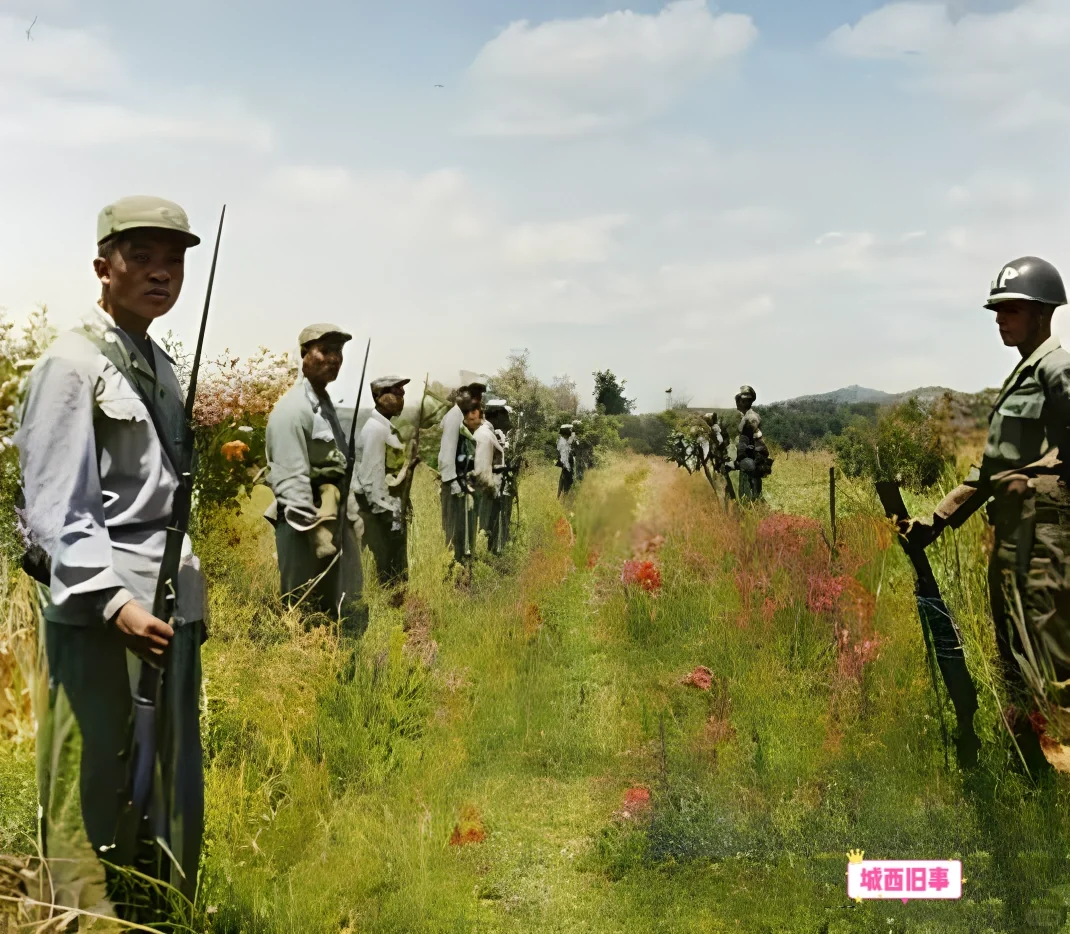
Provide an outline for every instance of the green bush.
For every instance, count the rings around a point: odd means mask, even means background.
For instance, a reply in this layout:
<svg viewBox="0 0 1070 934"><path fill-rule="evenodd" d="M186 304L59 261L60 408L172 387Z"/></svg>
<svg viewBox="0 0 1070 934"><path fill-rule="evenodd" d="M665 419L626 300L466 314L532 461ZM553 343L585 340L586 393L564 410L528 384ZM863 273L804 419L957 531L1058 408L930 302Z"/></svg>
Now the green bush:
<svg viewBox="0 0 1070 934"><path fill-rule="evenodd" d="M953 461L954 453L948 430L948 407L946 399L931 408L925 408L912 397L906 402L880 412L875 425L856 423L847 427L832 443L838 465L845 475L852 477L866 477L878 481L896 481L913 492L920 492L934 486L941 478L947 465Z"/></svg>

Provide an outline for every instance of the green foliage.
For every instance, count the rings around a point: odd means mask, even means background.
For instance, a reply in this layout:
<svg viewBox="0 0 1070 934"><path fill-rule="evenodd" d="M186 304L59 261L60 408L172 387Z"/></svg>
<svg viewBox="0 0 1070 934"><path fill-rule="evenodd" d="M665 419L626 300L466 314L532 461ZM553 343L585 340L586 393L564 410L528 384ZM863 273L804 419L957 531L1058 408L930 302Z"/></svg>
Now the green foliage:
<svg viewBox="0 0 1070 934"><path fill-rule="evenodd" d="M18 453L12 441L17 426L18 410L25 381L33 364L41 355L57 334L48 319L47 306L41 305L29 317L20 329L0 310L0 554L11 567L19 567L23 549L22 538L18 530L14 509L20 483Z"/></svg>
<svg viewBox="0 0 1070 934"><path fill-rule="evenodd" d="M876 403L838 403L821 400L803 400L798 402L782 403L754 407L760 416L763 435L769 441L773 441L784 451L796 450L807 451L825 443L830 436L840 435L851 425L875 425L880 406Z"/></svg>
<svg viewBox="0 0 1070 934"><path fill-rule="evenodd" d="M625 415L620 417L620 436L629 449L638 454L652 454L658 456L668 456L670 437L676 432L683 431L695 418L682 410L672 410L656 413L648 413L637 415Z"/></svg>
<svg viewBox="0 0 1070 934"><path fill-rule="evenodd" d="M624 415L632 412L635 407L635 401L627 399L624 394L625 380L618 380L611 370L594 372L594 398L597 409L609 415Z"/></svg>
<svg viewBox="0 0 1070 934"><path fill-rule="evenodd" d="M954 462L954 451L949 439L947 402L943 401L930 408L925 408L914 398L906 402L880 412L875 425L857 424L850 426L832 442L838 464L845 475L883 481L895 480L910 491L921 492L939 482L948 466Z"/></svg>

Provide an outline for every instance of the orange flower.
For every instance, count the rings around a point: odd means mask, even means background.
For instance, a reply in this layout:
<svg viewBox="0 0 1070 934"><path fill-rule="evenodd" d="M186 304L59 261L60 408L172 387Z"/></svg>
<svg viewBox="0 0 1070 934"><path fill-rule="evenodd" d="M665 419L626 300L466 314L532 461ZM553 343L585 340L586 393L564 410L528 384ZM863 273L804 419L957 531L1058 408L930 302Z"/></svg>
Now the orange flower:
<svg viewBox="0 0 1070 934"><path fill-rule="evenodd" d="M249 446L245 443L239 440L235 440L224 443L221 447L221 452L228 461L244 461L245 455L249 450Z"/></svg>

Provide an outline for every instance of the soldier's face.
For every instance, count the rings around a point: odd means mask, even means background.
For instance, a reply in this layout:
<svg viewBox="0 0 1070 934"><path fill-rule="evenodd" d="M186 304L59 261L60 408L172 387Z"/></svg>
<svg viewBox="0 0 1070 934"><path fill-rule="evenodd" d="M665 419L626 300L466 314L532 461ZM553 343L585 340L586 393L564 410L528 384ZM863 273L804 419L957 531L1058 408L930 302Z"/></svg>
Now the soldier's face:
<svg viewBox="0 0 1070 934"><path fill-rule="evenodd" d="M479 427L482 422L482 412L478 409L473 409L464 416L464 425L470 432L474 432Z"/></svg>
<svg viewBox="0 0 1070 934"><path fill-rule="evenodd" d="M317 385L325 385L336 380L343 361L343 343L332 341L314 341L307 346L302 363L303 373L310 382Z"/></svg>
<svg viewBox="0 0 1070 934"><path fill-rule="evenodd" d="M94 268L104 288L108 304L150 321L169 312L179 297L184 279L184 259L186 247L181 236L164 231L132 231L128 238L124 236L107 257L97 257L94 261Z"/></svg>
<svg viewBox="0 0 1070 934"><path fill-rule="evenodd" d="M1044 306L1034 302L1016 299L998 304L995 312L998 329L1004 344L1009 347L1019 347L1037 343L1044 326L1050 319Z"/></svg>
<svg viewBox="0 0 1070 934"><path fill-rule="evenodd" d="M405 392L404 387L393 387L389 392L385 392L378 397L376 401L377 408L388 418L392 418L400 414L404 408L404 402Z"/></svg>

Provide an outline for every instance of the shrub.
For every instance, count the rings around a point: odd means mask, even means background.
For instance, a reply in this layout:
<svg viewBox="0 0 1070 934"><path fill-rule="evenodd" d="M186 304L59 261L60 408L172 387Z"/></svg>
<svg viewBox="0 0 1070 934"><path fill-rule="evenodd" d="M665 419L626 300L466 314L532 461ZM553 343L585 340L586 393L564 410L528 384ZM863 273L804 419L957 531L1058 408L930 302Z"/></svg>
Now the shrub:
<svg viewBox="0 0 1070 934"><path fill-rule="evenodd" d="M930 488L940 480L946 466L953 461L954 451L949 438L948 421L949 401L946 397L930 409L924 408L915 398L880 413L875 426L858 424L848 427L841 436L832 441L838 465L845 475L881 481L896 481L913 492L920 492Z"/></svg>

